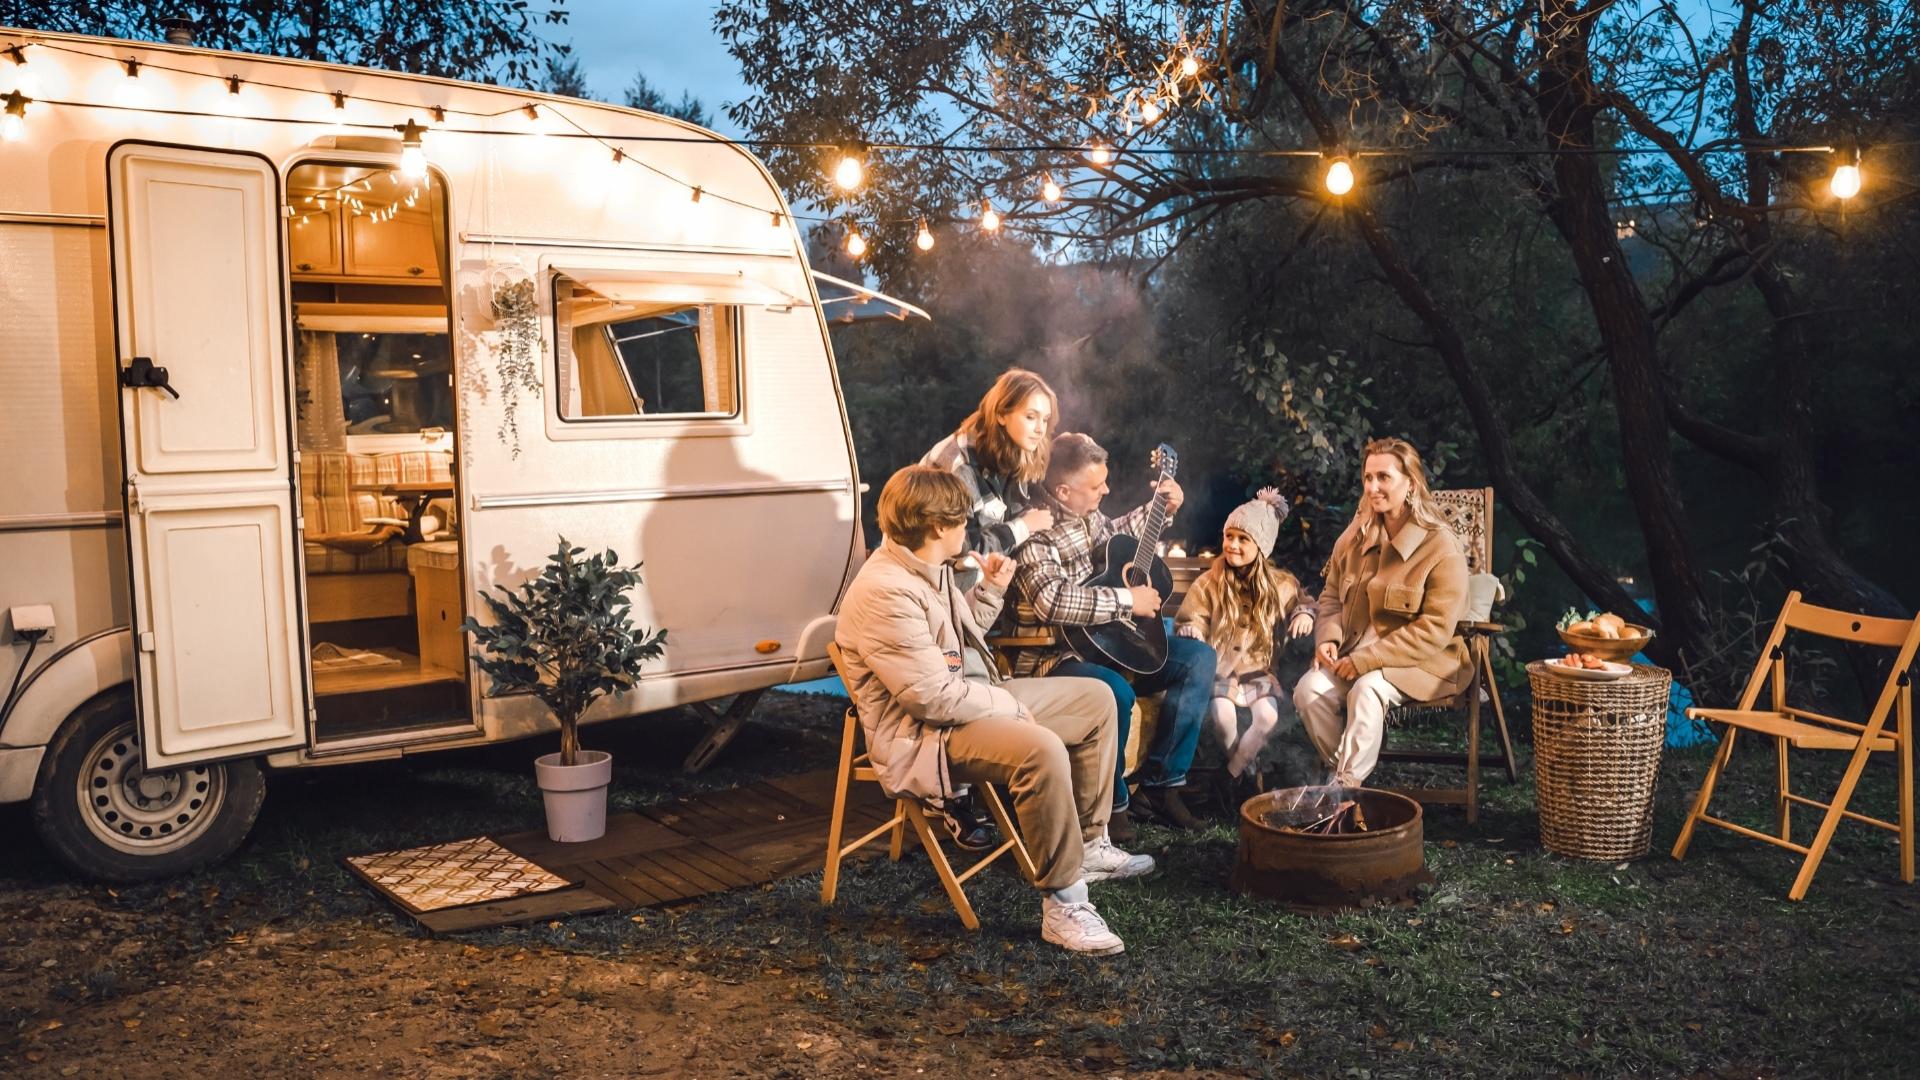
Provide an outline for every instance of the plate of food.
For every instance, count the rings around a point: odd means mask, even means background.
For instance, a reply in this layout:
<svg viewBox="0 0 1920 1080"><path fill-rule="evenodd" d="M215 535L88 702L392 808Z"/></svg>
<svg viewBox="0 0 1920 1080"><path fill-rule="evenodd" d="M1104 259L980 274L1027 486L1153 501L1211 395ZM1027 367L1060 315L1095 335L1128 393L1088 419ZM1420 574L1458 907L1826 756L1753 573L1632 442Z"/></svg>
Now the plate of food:
<svg viewBox="0 0 1920 1080"><path fill-rule="evenodd" d="M1633 668L1629 664L1613 661L1587 653L1574 652L1562 657L1544 661L1544 665L1556 675L1593 681L1605 681L1619 678L1631 672Z"/></svg>

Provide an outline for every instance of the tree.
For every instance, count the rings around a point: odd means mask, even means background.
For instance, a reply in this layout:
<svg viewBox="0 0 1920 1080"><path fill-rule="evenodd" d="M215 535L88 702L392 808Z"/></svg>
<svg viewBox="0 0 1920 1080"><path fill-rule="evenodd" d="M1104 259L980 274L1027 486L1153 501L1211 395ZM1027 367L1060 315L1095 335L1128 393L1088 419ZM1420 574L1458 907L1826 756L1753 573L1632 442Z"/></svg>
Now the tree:
<svg viewBox="0 0 1920 1080"><path fill-rule="evenodd" d="M475 0L386 0L378 5L340 0L302 0L294 4L262 0L0 0L0 25L150 40L161 37L163 17L184 17L196 20L196 43L207 47L510 85L534 85L548 58L564 56L565 48L539 36L541 28L563 26L568 16L564 0L549 0L537 11L523 0L497 4Z"/></svg>
<svg viewBox="0 0 1920 1080"><path fill-rule="evenodd" d="M586 83L579 59L569 51L566 56L550 55L546 58L546 74L544 90L552 94L583 99L591 99L592 95Z"/></svg>
<svg viewBox="0 0 1920 1080"><path fill-rule="evenodd" d="M1464 320L1489 254L1420 245L1431 219L1408 208L1479 176L1505 212L1523 201L1545 226L1586 305L1586 322L1547 362L1584 380L1596 359L1606 372L1622 474L1659 602L1665 658L1685 662L1706 650L1709 598L1673 460L1672 431L1712 437L1672 395L1677 366L1661 347L1661 334L1705 294L1751 280L1760 288L1779 249L1740 223L1758 219L1778 233L1817 231L1819 203L1785 202L1749 188L1740 212L1713 211L1703 179L1779 169L1773 149L1790 137L1827 137L1831 124L1785 125L1792 112L1770 111L1743 128L1736 121L1739 75L1800 55L1819 60L1803 77L1835 86L1826 115L1874 129L1887 109L1876 89L1906 70L1916 39L1914 12L1902 3L1743 2L1743 32L1695 36L1668 3L1553 0L1183 3L1152 6L1105 2L1063 9L978 2L930 6L899 0L852 6L766 5L730 0L715 17L755 93L731 111L743 127L793 143L979 144L1007 148L978 153L889 152L868 188L849 198L826 185L815 149L774 147L768 161L795 194L857 219L881 241L875 267L889 273L887 233L905 234L916 216L950 219L991 198L1010 224L1085 256L1129 260L1151 277L1199 238L1240 224L1264 201L1299 205L1325 217L1319 228L1356 240L1419 330L1410 345L1437 357L1475 431L1482 459L1506 505L1585 593L1617 612L1639 615L1611 570L1536 493L1537 474L1515 452L1517 414L1487 370L1501 364L1500 343L1480 341ZM1825 533L1811 469L1792 470L1795 434L1782 429L1776 471L1797 493L1774 511L1788 529L1797 578L1827 602L1870 610L1891 597L1846 564ZM1696 238L1651 270L1636 273L1615 210L1677 185L1680 209L1702 206ZM1301 145L1331 158L1352 146L1388 151L1359 161L1361 187L1339 199L1318 185L1320 164L1288 153ZM1100 142L1144 151L1092 169L1079 154L1046 150ZM1057 208L1038 204L1032 194L1044 174L1068 189ZM1616 152L1659 148L1670 162L1642 169ZM1703 129L1751 153L1714 159ZM1721 450L1755 450L1752 443L1723 437ZM1766 55L1746 44L1758 36L1776 43Z"/></svg>
<svg viewBox="0 0 1920 1080"><path fill-rule="evenodd" d="M623 93L626 106L677 118L702 127L711 127L712 118L702 103L688 91L684 91L678 103L672 103L648 80L643 72L636 72L633 80Z"/></svg>

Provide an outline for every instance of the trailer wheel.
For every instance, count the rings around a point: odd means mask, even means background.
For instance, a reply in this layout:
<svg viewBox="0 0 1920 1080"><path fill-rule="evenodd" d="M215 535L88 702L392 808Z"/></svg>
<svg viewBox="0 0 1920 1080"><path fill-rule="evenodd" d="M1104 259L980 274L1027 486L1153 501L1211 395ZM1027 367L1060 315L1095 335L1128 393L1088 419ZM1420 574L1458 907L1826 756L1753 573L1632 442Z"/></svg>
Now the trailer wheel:
<svg viewBox="0 0 1920 1080"><path fill-rule="evenodd" d="M249 759L197 765L149 773L142 769L138 727L130 688L118 688L96 697L71 715L54 737L43 760L33 796L33 818L42 841L63 863L90 877L119 883L147 880L181 874L219 860L237 848L253 824L265 795L265 779L257 763Z"/></svg>

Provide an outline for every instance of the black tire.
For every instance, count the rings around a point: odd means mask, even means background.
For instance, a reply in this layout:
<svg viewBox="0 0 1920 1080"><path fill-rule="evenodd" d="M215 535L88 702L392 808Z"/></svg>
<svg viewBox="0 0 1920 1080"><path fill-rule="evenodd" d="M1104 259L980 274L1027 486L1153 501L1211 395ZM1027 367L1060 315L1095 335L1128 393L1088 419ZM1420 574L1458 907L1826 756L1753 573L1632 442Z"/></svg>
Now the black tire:
<svg viewBox="0 0 1920 1080"><path fill-rule="evenodd" d="M81 874L109 882L138 882L181 874L211 864L231 854L245 838L257 816L265 795L265 777L256 761L245 759L172 769L149 775L140 766L139 731L130 687L118 687L93 698L64 721L42 760L32 801L32 814L40 839L58 859Z"/></svg>

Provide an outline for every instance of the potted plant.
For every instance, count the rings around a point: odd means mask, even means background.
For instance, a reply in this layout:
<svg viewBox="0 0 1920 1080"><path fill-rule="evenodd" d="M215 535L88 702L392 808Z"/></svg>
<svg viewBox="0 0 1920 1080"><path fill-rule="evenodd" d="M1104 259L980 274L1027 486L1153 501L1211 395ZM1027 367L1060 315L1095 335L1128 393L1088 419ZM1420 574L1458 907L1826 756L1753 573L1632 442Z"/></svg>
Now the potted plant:
<svg viewBox="0 0 1920 1080"><path fill-rule="evenodd" d="M600 696L632 688L644 663L661 657L667 633L634 628L627 592L642 583L638 565L623 567L612 550L582 560L583 551L562 537L542 572L514 589L495 585L496 596L480 592L492 618L489 625L468 617L461 626L477 642L476 663L492 680L491 696L527 691L539 697L557 718L561 736L560 752L536 758L536 773L545 801L550 837L559 842L591 840L605 834L606 792L611 776L611 755L603 751L580 751L578 719Z"/></svg>

